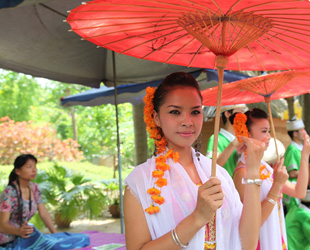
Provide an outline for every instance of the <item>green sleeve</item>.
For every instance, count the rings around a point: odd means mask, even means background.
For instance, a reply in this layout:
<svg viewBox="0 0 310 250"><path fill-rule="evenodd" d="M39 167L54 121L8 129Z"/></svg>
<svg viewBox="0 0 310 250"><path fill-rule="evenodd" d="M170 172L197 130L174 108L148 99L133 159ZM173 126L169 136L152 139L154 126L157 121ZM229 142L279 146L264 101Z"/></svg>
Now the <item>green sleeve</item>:
<svg viewBox="0 0 310 250"><path fill-rule="evenodd" d="M310 241L310 211L304 210L303 212L305 216L304 215L304 219L302 223L301 222L302 226L302 230L305 236L308 236L308 240Z"/></svg>
<svg viewBox="0 0 310 250"><path fill-rule="evenodd" d="M284 164L286 167L288 172L290 172L292 170L298 170L299 168L299 163L298 159L301 157L296 154L296 151L292 150L287 150L284 157Z"/></svg>
<svg viewBox="0 0 310 250"><path fill-rule="evenodd" d="M212 154L214 141L214 135L211 135L211 136L208 141L207 152L206 156L211 159L212 158Z"/></svg>

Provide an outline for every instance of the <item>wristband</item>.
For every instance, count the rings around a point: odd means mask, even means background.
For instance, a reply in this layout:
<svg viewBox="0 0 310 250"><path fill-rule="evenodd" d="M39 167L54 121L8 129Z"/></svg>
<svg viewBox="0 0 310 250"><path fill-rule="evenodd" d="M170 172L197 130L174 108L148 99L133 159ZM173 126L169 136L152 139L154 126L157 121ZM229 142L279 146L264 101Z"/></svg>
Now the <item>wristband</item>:
<svg viewBox="0 0 310 250"><path fill-rule="evenodd" d="M242 178L242 184L255 184L259 186L263 185L262 184L262 179L254 179Z"/></svg>
<svg viewBox="0 0 310 250"><path fill-rule="evenodd" d="M267 197L266 200L272 204L275 205L276 203L276 201L272 199Z"/></svg>
<svg viewBox="0 0 310 250"><path fill-rule="evenodd" d="M279 198L281 196L271 193L270 191L269 194L270 195L274 197Z"/></svg>
<svg viewBox="0 0 310 250"><path fill-rule="evenodd" d="M187 247L189 244L190 243L185 244L185 245L181 243L181 241L179 239L175 229L174 228L171 232L171 233L173 240L175 243L183 248Z"/></svg>

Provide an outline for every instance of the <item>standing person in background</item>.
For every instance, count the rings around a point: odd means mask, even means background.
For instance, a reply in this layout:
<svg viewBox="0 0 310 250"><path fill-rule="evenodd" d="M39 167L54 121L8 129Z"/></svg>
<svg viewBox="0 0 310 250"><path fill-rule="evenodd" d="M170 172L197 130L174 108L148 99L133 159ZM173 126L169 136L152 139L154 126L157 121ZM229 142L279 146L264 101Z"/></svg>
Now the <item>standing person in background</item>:
<svg viewBox="0 0 310 250"><path fill-rule="evenodd" d="M174 250L185 248L195 250L213 249L228 250L253 250L257 244L261 218L260 201L260 186L256 181L259 177L259 163L262 158L264 143L248 138L243 138L248 151L247 171L245 188L244 205L242 205L232 179L224 168L217 166L216 177L211 177L211 160L193 149L192 145L199 136L201 132L203 122L202 101L198 83L189 73L177 72L166 77L156 90L152 88L146 88L144 117L150 137L155 139L156 149L156 155L134 169L125 180L126 186L124 197L124 210L126 245L127 250L148 249Z"/></svg>
<svg viewBox="0 0 310 250"><path fill-rule="evenodd" d="M0 246L4 246L16 240L18 236L25 238L29 238L34 231L33 227L27 224L28 222L36 212L38 209L40 217L51 233L57 233L50 215L42 202L41 193L36 183L30 182L35 179L37 171L36 165L38 160L31 154L24 154L17 157L14 162L14 168L10 174L8 186L6 188L2 193L0 199Z"/></svg>
<svg viewBox="0 0 310 250"><path fill-rule="evenodd" d="M284 157L284 165L286 166L289 176L289 180L294 183L296 183L299 173L300 166L301 160L301 153L303 146L304 134L303 136L305 126L302 120L296 120L296 116L291 120L287 122L287 132L291 139L291 144L287 148ZM298 199L284 195L283 199L283 203L284 203L286 207L287 213L291 207L300 204L300 199Z"/></svg>
<svg viewBox="0 0 310 250"><path fill-rule="evenodd" d="M225 168L232 177L234 170L236 167L239 156L236 148L238 147L239 143L235 136L235 133L233 129L233 125L228 118L233 114L239 112L244 112L246 107L245 105L241 104L240 105L222 106L221 109L221 115L224 127L220 129L218 137L218 144L217 151L218 155L217 160L217 164ZM208 143L207 152L206 156L211 159L212 155L214 140L214 134L209 139Z"/></svg>
<svg viewBox="0 0 310 250"><path fill-rule="evenodd" d="M286 168L283 164L283 158L274 164L274 169L267 163L261 160L260 169L260 179L262 180L261 193L261 200L262 216L259 242L257 249L264 250L268 249L277 250L287 249L287 241L282 199L282 192L292 196L301 198L305 196L307 188L309 172L308 165L310 149L310 138L304 130L303 134L304 138L304 146L302 152L300 171L296 184L288 181L288 176ZM260 109L255 108L242 114L240 113L230 117L234 121L236 136L247 134L251 138L265 142L265 149L268 148L270 137L270 126L266 112ZM240 158L234 173L233 178L236 188L239 192L241 200L244 201L245 190L240 181L245 177L246 173L245 164L248 156L244 151Z"/></svg>

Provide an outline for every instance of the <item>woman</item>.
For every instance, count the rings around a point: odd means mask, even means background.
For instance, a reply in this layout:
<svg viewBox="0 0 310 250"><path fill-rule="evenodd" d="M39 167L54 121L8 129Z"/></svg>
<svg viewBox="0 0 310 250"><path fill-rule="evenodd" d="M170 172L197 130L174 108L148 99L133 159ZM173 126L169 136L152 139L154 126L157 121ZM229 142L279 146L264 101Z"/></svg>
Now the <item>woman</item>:
<svg viewBox="0 0 310 250"><path fill-rule="evenodd" d="M183 72L177 72L166 77L157 89L148 88L145 100L144 118L150 137L155 139L157 153L151 159L135 168L126 179L126 188L124 198L124 206L126 245L127 249L180 249L184 247L197 250L218 248L222 250L231 249L254 249L257 244L260 222L260 185L253 184L245 185L246 194L243 207L231 178L225 169L217 166L217 177L211 177L211 160L193 150L192 145L200 135L203 122L202 99L197 82L191 75ZM263 155L263 143L249 138L244 138L248 152L248 162L252 163L247 165L247 178L255 180L259 178L258 166Z"/></svg>
<svg viewBox="0 0 310 250"><path fill-rule="evenodd" d="M0 202L0 246L4 247L6 245L15 241L18 236L25 238L29 238L34 231L34 228L28 224L28 222L38 209L40 217L51 233L57 233L50 215L42 202L41 193L37 185L37 184L30 182L36 178L37 169L36 166L37 160L32 154L24 154L17 157L14 162L14 168L10 174L8 185L1 195Z"/></svg>
<svg viewBox="0 0 310 250"><path fill-rule="evenodd" d="M282 159L274 165L274 170L265 162L261 160L260 169L260 177L263 181L261 188L261 197L262 217L259 243L257 249L269 249L278 250L287 249L287 242L282 202L282 193L284 193L294 197L301 198L305 196L307 187L308 177L308 164L310 149L309 137L304 130L304 147L302 151L302 157L299 176L296 185L288 181L288 175ZM270 127L266 112L256 108L246 112L243 116L245 116L245 120L237 117L242 117L242 114L236 114L230 118L234 120L234 124L245 122L245 128L248 133L248 137L265 142L265 151L269 145L270 135ZM246 191L241 183L242 178L246 177L246 170L245 166L248 155L242 153L237 166L234 172L233 178L236 188L240 195L241 201L244 202L244 196ZM235 131L237 136L242 131L239 131L242 126L236 127Z"/></svg>

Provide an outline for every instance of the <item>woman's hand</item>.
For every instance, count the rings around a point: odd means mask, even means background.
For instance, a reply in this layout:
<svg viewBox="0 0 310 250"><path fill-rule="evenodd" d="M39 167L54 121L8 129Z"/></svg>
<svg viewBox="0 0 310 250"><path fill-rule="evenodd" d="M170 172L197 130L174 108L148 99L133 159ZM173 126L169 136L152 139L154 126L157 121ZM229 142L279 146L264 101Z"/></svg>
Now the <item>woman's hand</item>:
<svg viewBox="0 0 310 250"><path fill-rule="evenodd" d="M26 222L28 221L24 222L22 226L19 228L19 232L20 230L19 236L23 238L28 238L30 237L30 233L31 235L34 231L33 227L26 224L29 222Z"/></svg>
<svg viewBox="0 0 310 250"><path fill-rule="evenodd" d="M264 142L267 140L267 136L263 141L254 140L256 139L240 136L240 138L246 147L247 154L246 159L246 170L247 174L246 178L259 178L259 167L266 147L266 143Z"/></svg>
<svg viewBox="0 0 310 250"><path fill-rule="evenodd" d="M310 153L310 138L306 131L304 130L303 129L304 140L303 149L302 151L307 154L309 155Z"/></svg>
<svg viewBox="0 0 310 250"><path fill-rule="evenodd" d="M194 212L196 213L199 219L202 223L204 225L210 221L213 217L218 208L222 207L224 195L222 191L221 185L221 181L218 178L214 177L209 180L200 186L198 190L197 204Z"/></svg>
<svg viewBox="0 0 310 250"><path fill-rule="evenodd" d="M274 176L274 180L273 187L274 185L277 189L277 193L279 193L285 183L288 179L289 176L287 172L286 168L283 164L284 160L284 158L281 158L281 160L276 162L274 165L274 170L273 174Z"/></svg>

